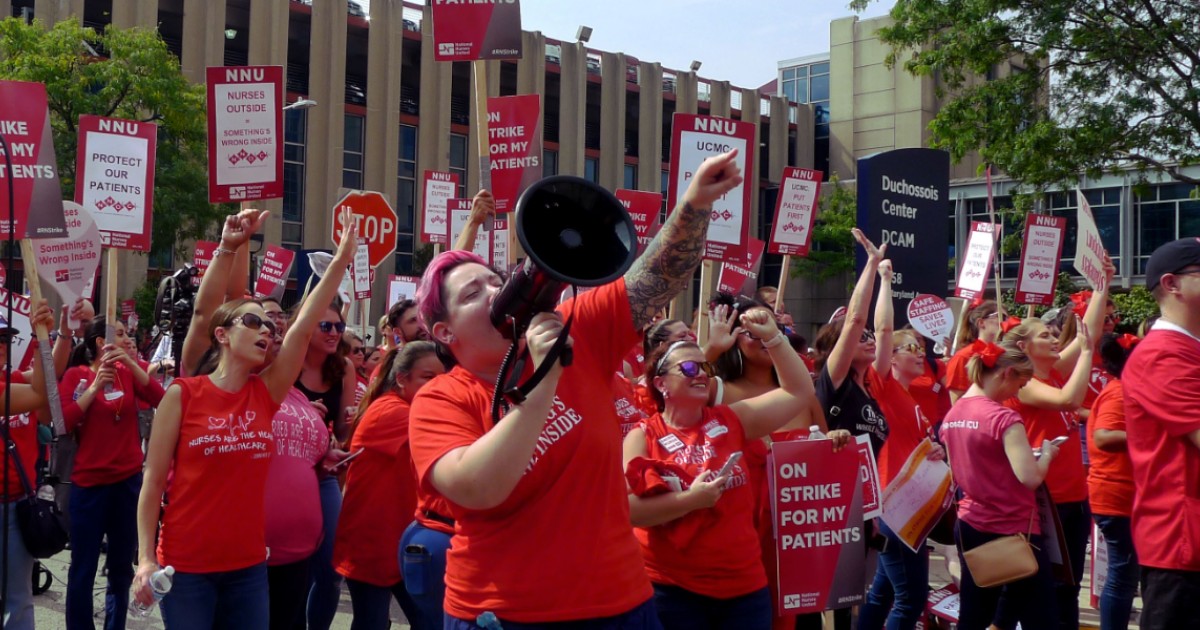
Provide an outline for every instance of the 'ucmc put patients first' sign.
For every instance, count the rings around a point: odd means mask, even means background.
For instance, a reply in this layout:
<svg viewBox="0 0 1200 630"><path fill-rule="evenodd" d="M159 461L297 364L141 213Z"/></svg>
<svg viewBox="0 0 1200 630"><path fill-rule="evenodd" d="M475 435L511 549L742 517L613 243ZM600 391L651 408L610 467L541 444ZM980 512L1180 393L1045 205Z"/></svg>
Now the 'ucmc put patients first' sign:
<svg viewBox="0 0 1200 630"><path fill-rule="evenodd" d="M857 185L857 225L877 246L888 245L886 257L892 260L895 271L893 282L893 298L898 327L902 325L907 303L919 294L946 295L948 279L949 153L940 150L913 148L884 152L858 160ZM861 270L865 264L867 254L859 247L856 253L856 269Z"/></svg>

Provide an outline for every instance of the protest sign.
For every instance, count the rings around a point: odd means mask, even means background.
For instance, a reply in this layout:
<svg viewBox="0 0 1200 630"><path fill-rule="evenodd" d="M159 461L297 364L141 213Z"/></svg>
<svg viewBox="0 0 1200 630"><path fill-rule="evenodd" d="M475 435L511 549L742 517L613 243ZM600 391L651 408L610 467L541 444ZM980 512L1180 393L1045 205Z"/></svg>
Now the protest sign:
<svg viewBox="0 0 1200 630"><path fill-rule="evenodd" d="M1077 188L1077 228L1074 267L1088 282L1092 289L1097 289L1104 284L1105 279L1104 262L1106 251L1090 205L1082 191Z"/></svg>
<svg viewBox="0 0 1200 630"><path fill-rule="evenodd" d="M991 268L999 232L999 225L975 221L972 224L965 257L962 263L955 290L955 295L966 300L971 300L985 291Z"/></svg>
<svg viewBox="0 0 1200 630"><path fill-rule="evenodd" d="M507 0L500 2L457 2L453 0L435 0L431 3L435 61L471 61L485 59L519 59L522 55L522 37L519 0Z"/></svg>
<svg viewBox="0 0 1200 630"><path fill-rule="evenodd" d="M11 299L12 309L12 319L8 324L17 331L13 337L10 351L12 360L12 365L20 370L28 369L34 359L34 354L32 346L33 330L30 320L31 308L31 299L27 296L10 292L0 285L0 313L8 314L7 308Z"/></svg>
<svg viewBox="0 0 1200 630"><path fill-rule="evenodd" d="M748 244L738 262L723 261L718 278L718 290L735 295L752 293L757 284L757 279L763 253L766 243L760 239L749 237Z"/></svg>
<svg viewBox="0 0 1200 630"><path fill-rule="evenodd" d="M772 443L768 473L777 558L778 610L790 615L850 607L864 602L863 585L865 581L865 542L862 506L862 485L859 481L859 456L853 448L834 452L830 440L799 440Z"/></svg>
<svg viewBox="0 0 1200 630"><path fill-rule="evenodd" d="M157 130L156 124L83 115L79 118L78 147L76 173L75 202L92 213L104 246L149 252L151 243L151 225Z"/></svg>
<svg viewBox="0 0 1200 630"><path fill-rule="evenodd" d="M938 343L942 343L954 332L955 320L954 313L947 303L938 296L927 294L919 294L910 302L906 310L909 322L918 333Z"/></svg>
<svg viewBox="0 0 1200 630"><path fill-rule="evenodd" d="M469 222L471 203L471 199L453 199L448 202L448 209L450 217L448 228L448 237L451 248L456 243L460 235L466 228ZM489 260L493 255L491 237L491 233L482 229L477 229L475 241L471 250L485 260Z"/></svg>
<svg viewBox="0 0 1200 630"><path fill-rule="evenodd" d="M76 203L68 201L63 203L68 234L65 238L45 239L33 239L33 245L39 276L49 282L64 304L73 305L78 298L91 297L86 291L96 275L101 256L101 237L90 211Z"/></svg>
<svg viewBox="0 0 1200 630"><path fill-rule="evenodd" d="M369 254L369 249L366 244L360 243L357 248L353 261L351 271L354 298L357 300L365 299L371 296L371 268Z"/></svg>
<svg viewBox="0 0 1200 630"><path fill-rule="evenodd" d="M0 158L0 185L11 186L12 208L9 204L9 194L0 194L0 237L6 237L12 232L14 239L35 238L62 238L68 234L62 209L62 195L49 115L46 90L44 84L15 81L0 81L0 134L7 144L8 157L12 165L11 172ZM0 157L5 149L0 145Z"/></svg>
<svg viewBox="0 0 1200 630"><path fill-rule="evenodd" d="M418 286L421 278L413 276L405 276L393 275L389 278L388 301L388 308L406 299L415 299Z"/></svg>
<svg viewBox="0 0 1200 630"><path fill-rule="evenodd" d="M869 435L856 435L854 445L859 457L859 470L862 487L863 513L864 519L871 519L879 516L882 512L882 490L875 457L871 444Z"/></svg>
<svg viewBox="0 0 1200 630"><path fill-rule="evenodd" d="M698 168L706 158L738 149L736 162L747 180L751 175L757 151L755 124L748 122L710 116L675 113L672 120L671 160L668 182L668 209L673 211ZM715 260L728 259L727 250L745 247L749 233L749 210L752 206L752 187L744 181L713 204L711 220L707 231L704 258Z"/></svg>
<svg viewBox="0 0 1200 630"><path fill-rule="evenodd" d="M286 287L286 283L295 257L295 251L274 245L268 245L258 275L255 287L255 295L256 299L271 298L280 299Z"/></svg>
<svg viewBox="0 0 1200 630"><path fill-rule="evenodd" d="M283 165L281 132L283 119L283 85L284 71L282 66L244 66L240 67L208 67L206 73L209 157L209 198L213 204L283 197Z"/></svg>
<svg viewBox="0 0 1200 630"><path fill-rule="evenodd" d="M2 263L0 263L0 286L5 285L7 278L7 271Z"/></svg>
<svg viewBox="0 0 1200 630"><path fill-rule="evenodd" d="M1049 305L1053 303L1067 222L1066 217L1056 217L1045 215L1029 214L1026 218L1024 239L1015 296L1017 304L1042 305Z"/></svg>
<svg viewBox="0 0 1200 630"><path fill-rule="evenodd" d="M1074 576L1071 565L1068 561L1068 549L1063 528L1058 511L1051 497L1047 487L1043 484L1035 493L1039 523L1042 539L1043 549L1051 565L1051 572L1058 581L1064 584L1078 584L1077 579L1082 579L1082 576Z"/></svg>
<svg viewBox="0 0 1200 630"><path fill-rule="evenodd" d="M661 193L657 193L622 189L618 189L615 193L616 197L629 214L634 224L638 242L638 248L639 256L652 239L659 223L661 207L663 199Z"/></svg>
<svg viewBox="0 0 1200 630"><path fill-rule="evenodd" d="M215 251L219 245L218 243L209 241L197 241L195 245L193 264L197 270L198 274L192 277L192 282L194 286L199 286L203 277L213 258Z"/></svg>
<svg viewBox="0 0 1200 630"><path fill-rule="evenodd" d="M135 314L136 302L132 299L127 299L121 301L120 308L120 319L127 322L131 316Z"/></svg>
<svg viewBox="0 0 1200 630"><path fill-rule="evenodd" d="M1090 591L1090 604L1095 610L1100 610L1100 600L1106 582L1108 578L1109 562L1107 542L1099 527L1093 523L1092 538L1090 546L1091 560Z"/></svg>
<svg viewBox="0 0 1200 630"><path fill-rule="evenodd" d="M787 167L784 171L778 195L774 221L768 252L774 254L806 256L811 244L811 231L816 218L822 175L821 171L801 168Z"/></svg>
<svg viewBox="0 0 1200 630"><path fill-rule="evenodd" d="M378 267L385 259L396 251L398 239L397 225L397 215L382 193L368 191L350 191L335 204L331 212L332 218L332 240L335 245L340 244L343 231L346 226L342 221L349 221L357 225L357 233L358 243L368 245L370 268Z"/></svg>
<svg viewBox="0 0 1200 630"><path fill-rule="evenodd" d="M517 199L534 182L543 177L542 158L543 154L542 143L541 100L538 94L488 98L488 132L491 179L497 214L515 211Z"/></svg>
<svg viewBox="0 0 1200 630"><path fill-rule="evenodd" d="M447 204L449 200L456 197L460 180L457 174L427 170L424 173L422 227L421 240L427 243L446 244Z"/></svg>
<svg viewBox="0 0 1200 630"><path fill-rule="evenodd" d="M505 217L495 219L492 230L490 232L491 241L490 256L490 264L495 267L501 269L507 268L508 264L509 240L509 220Z"/></svg>
<svg viewBox="0 0 1200 630"><path fill-rule="evenodd" d="M927 437L913 451L899 472L884 490L882 502L882 519L903 543L915 552L923 545L926 538L952 503L950 469L944 460L933 461L927 458L934 447Z"/></svg>

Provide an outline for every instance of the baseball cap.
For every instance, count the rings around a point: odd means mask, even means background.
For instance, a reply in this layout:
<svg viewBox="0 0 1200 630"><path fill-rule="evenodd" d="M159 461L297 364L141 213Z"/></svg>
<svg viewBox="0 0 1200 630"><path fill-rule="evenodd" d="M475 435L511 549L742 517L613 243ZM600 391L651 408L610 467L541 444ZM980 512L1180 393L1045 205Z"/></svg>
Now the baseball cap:
<svg viewBox="0 0 1200 630"><path fill-rule="evenodd" d="M1146 266L1146 284L1148 290L1154 290L1159 284L1163 275L1170 273L1176 273L1189 266L1200 265L1200 237L1190 237L1177 240L1161 246L1153 252Z"/></svg>

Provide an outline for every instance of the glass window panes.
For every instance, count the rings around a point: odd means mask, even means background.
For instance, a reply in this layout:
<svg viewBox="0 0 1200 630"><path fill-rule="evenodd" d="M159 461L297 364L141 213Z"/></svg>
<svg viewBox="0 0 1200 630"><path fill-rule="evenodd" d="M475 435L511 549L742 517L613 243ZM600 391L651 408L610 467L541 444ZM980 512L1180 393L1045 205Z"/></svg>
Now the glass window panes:
<svg viewBox="0 0 1200 630"><path fill-rule="evenodd" d="M822 62L810 66L811 74L815 75L818 74L829 74L830 70L830 66L829 62Z"/></svg>
<svg viewBox="0 0 1200 630"><path fill-rule="evenodd" d="M812 76L810 86L811 88L810 101L824 101L830 99L830 78L827 73L826 75Z"/></svg>
<svg viewBox="0 0 1200 630"><path fill-rule="evenodd" d="M461 198L466 196L467 166L466 168L467 156L467 136L459 134L451 134L450 139L450 151L449 168L450 172L458 175L459 179L458 196Z"/></svg>
<svg viewBox="0 0 1200 630"><path fill-rule="evenodd" d="M284 193L282 203L282 220L287 221L302 222L305 199L304 190L305 186L306 134L306 112L302 110L289 110L284 113L285 126L284 161ZM299 238L292 242L301 242Z"/></svg>
<svg viewBox="0 0 1200 630"><path fill-rule="evenodd" d="M303 233L301 224L296 222L285 221L281 223L282 236L281 240L285 243L298 243L302 242Z"/></svg>
<svg viewBox="0 0 1200 630"><path fill-rule="evenodd" d="M543 150L543 176L546 177L556 175L558 174L558 152L550 150Z"/></svg>
<svg viewBox="0 0 1200 630"><path fill-rule="evenodd" d="M344 188L357 189L363 189L363 174L364 118L356 115L344 115L343 171L342 184Z"/></svg>
<svg viewBox="0 0 1200 630"><path fill-rule="evenodd" d="M599 167L597 158L585 158L585 169L584 178L594 183L598 183L599 177Z"/></svg>
<svg viewBox="0 0 1200 630"><path fill-rule="evenodd" d="M397 216L397 267L404 265L411 268L416 217L417 186L416 171L416 127L408 125L401 125L399 131L400 154L398 162L398 175L396 208ZM401 261L402 256L405 260Z"/></svg>
<svg viewBox="0 0 1200 630"><path fill-rule="evenodd" d="M630 190L637 190L637 166L632 164L625 164L624 168L623 187Z"/></svg>
<svg viewBox="0 0 1200 630"><path fill-rule="evenodd" d="M794 79L796 75L796 68L789 68L782 71L782 78L785 80Z"/></svg>

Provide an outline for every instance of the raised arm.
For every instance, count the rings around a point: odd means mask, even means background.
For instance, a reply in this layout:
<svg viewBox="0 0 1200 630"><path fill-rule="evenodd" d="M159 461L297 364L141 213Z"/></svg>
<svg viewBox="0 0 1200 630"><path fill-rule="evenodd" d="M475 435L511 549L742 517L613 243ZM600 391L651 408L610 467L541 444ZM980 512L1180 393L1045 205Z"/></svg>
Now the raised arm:
<svg viewBox="0 0 1200 630"><path fill-rule="evenodd" d="M893 270L891 260L882 260L878 268L878 272L881 280L879 294L876 301L875 318L876 352L874 367L877 374L886 379L890 373L894 344L893 336L894 330L894 311L892 295Z"/></svg>
<svg viewBox="0 0 1200 630"><path fill-rule="evenodd" d="M878 248L857 228L852 228L852 234L867 253L867 260L856 284L849 302L842 331L826 363L834 388L840 387L849 374L859 342L866 325L868 311L873 292L874 278L880 264L884 258L886 247Z"/></svg>
<svg viewBox="0 0 1200 630"><path fill-rule="evenodd" d="M228 277L225 292L225 301L230 301L242 298L251 289L249 285L250 273L250 260L249 245L248 240L237 248L233 257L233 264Z"/></svg>
<svg viewBox="0 0 1200 630"><path fill-rule="evenodd" d="M815 398L814 386L807 367L778 328L773 315L759 309L741 315L741 325L762 342L771 358L780 382L780 387L763 394L730 404L730 408L739 418L743 426L747 439L757 439L768 435L784 426L802 411L808 400Z"/></svg>
<svg viewBox="0 0 1200 630"><path fill-rule="evenodd" d="M738 317L736 309L721 303L711 310L708 319L709 332L708 337L703 347L706 361L714 362L725 352L732 348L736 344L737 336L743 331L737 324Z"/></svg>
<svg viewBox="0 0 1200 630"><path fill-rule="evenodd" d="M193 375L199 361L210 345L208 333L209 320L214 311L224 302L234 266L237 249L246 243L252 235L259 230L269 214L267 211L245 210L238 214L228 216L223 227L220 242L212 260L201 281L194 303L192 319L182 347L180 376Z"/></svg>
<svg viewBox="0 0 1200 630"><path fill-rule="evenodd" d="M346 220L341 223L348 226L343 232L341 242L324 275L304 302L295 321L288 329L278 355L268 368L260 375L276 403L281 403L287 395L303 368L303 360L316 325L335 297L339 286L354 256L357 246L357 227L353 221Z"/></svg>
<svg viewBox="0 0 1200 630"><path fill-rule="evenodd" d="M73 346L74 331L69 328L68 320L72 319L78 322L79 327L84 327L90 324L95 315L94 307L88 299L79 298L72 306L63 305L59 325L59 334L52 348L52 355L56 378L61 376L67 369Z"/></svg>
<svg viewBox="0 0 1200 630"><path fill-rule="evenodd" d="M489 190L481 189L473 198L471 211L467 225L453 245L453 250L472 250L479 230L483 225L491 220L495 214L495 200Z"/></svg>
<svg viewBox="0 0 1200 630"><path fill-rule="evenodd" d="M1080 348L1079 360L1075 364L1068 380L1061 389L1036 380L1031 380L1017 393L1021 402L1039 408L1063 411L1075 411L1081 406L1086 395L1092 364L1093 344L1086 324L1079 323L1077 340Z"/></svg>
<svg viewBox="0 0 1200 630"><path fill-rule="evenodd" d="M49 387L55 386L56 379L54 375L46 375L43 371L42 362L36 357L32 362L32 377L28 384L12 384L10 388L5 391L10 405L10 411L15 415L34 411L42 407L47 402L47 381L50 381ZM44 298L36 306L31 317L31 328L35 329L39 326L44 326L46 330L52 329L54 324L53 312L47 304ZM4 400L0 400L1 406Z"/></svg>
<svg viewBox="0 0 1200 630"><path fill-rule="evenodd" d="M666 306L672 298L686 288L702 258L713 203L743 182L742 172L736 162L737 150L706 159L697 170L681 200L659 232L624 276L635 328L639 330L652 321L656 313Z"/></svg>

